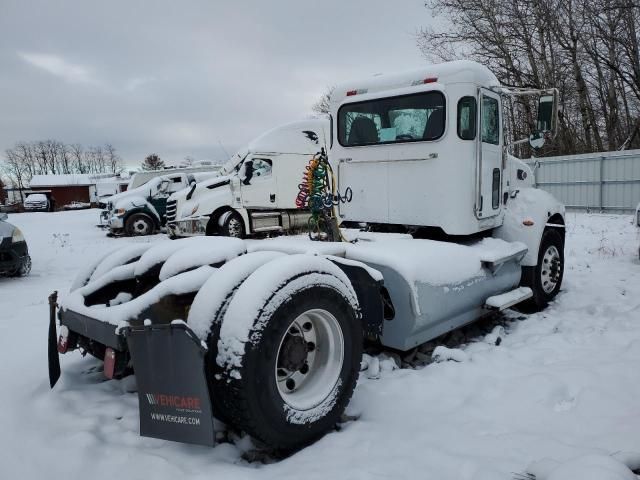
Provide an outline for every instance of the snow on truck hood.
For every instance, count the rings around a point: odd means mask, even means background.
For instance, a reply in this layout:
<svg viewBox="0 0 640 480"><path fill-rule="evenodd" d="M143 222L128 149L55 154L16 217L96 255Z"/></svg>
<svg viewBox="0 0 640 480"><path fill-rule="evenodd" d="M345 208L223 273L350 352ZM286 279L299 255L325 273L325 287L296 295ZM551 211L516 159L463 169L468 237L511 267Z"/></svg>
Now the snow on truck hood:
<svg viewBox="0 0 640 480"><path fill-rule="evenodd" d="M154 177L147 182L133 189L122 192L111 196L105 200L110 203L114 206L118 204L121 200L126 199L130 197L141 197L145 199L148 195L150 191L153 192L157 191L157 187L162 181L164 177Z"/></svg>

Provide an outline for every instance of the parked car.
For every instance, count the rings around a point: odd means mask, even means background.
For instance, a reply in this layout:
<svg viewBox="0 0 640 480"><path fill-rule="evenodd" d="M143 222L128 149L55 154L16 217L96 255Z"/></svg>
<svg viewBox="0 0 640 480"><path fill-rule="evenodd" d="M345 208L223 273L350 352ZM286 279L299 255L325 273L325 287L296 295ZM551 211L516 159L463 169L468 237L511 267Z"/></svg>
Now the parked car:
<svg viewBox="0 0 640 480"><path fill-rule="evenodd" d="M6 213L0 213L0 275L17 276L23 276L28 274L31 269L31 259L28 252L27 244L23 235L19 228L6 221L8 217Z"/></svg>
<svg viewBox="0 0 640 480"><path fill-rule="evenodd" d="M24 202L24 207L26 211L50 211L50 204L49 200L45 194L34 193L29 195L28 195Z"/></svg>

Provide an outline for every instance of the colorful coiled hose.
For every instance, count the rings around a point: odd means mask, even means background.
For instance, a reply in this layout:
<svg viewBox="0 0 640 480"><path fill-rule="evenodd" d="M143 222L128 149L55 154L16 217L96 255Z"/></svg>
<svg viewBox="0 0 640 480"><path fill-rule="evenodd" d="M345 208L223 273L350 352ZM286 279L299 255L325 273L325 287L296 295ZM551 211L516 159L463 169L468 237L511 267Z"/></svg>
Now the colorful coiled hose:
<svg viewBox="0 0 640 480"><path fill-rule="evenodd" d="M309 220L309 235L312 240L321 240L338 241L342 239L334 213L334 208L339 201L351 201L351 192L348 188L345 196L348 200L335 194L335 179L324 148L318 154L314 155L305 168L302 181L298 186L299 190L296 200L296 206L301 209L308 208L312 214Z"/></svg>

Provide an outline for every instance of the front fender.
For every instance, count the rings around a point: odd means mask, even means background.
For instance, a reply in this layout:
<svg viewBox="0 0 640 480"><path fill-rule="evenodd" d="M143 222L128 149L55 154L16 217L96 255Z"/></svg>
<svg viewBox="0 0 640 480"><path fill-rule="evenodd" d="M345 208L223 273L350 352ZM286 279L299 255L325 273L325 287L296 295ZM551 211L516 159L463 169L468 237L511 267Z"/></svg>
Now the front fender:
<svg viewBox="0 0 640 480"><path fill-rule="evenodd" d="M493 236L510 242L517 241L527 244L528 252L520 263L525 266L533 266L537 264L539 248L543 232L552 217L556 218L560 217L562 222L553 221L555 228L564 228L565 206L547 192L534 188L524 188L519 190L515 198L509 198L502 226L494 230Z"/></svg>
<svg viewBox="0 0 640 480"><path fill-rule="evenodd" d="M135 213L144 213L151 216L159 227L161 224L161 218L154 206L145 198L141 196L130 196L121 200L115 205L115 209L124 209L126 212L123 218L123 223L131 215Z"/></svg>

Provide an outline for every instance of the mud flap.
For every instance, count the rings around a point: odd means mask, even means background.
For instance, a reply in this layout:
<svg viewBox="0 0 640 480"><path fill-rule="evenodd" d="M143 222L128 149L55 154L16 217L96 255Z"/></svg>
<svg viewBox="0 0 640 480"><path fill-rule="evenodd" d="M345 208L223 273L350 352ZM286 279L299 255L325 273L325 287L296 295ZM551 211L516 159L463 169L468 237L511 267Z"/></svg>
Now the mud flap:
<svg viewBox="0 0 640 480"><path fill-rule="evenodd" d="M48 367L50 383L50 387L53 388L57 382L61 374L59 355L57 347L57 342L56 321L55 317L57 304L57 291L54 291L49 297L48 301L49 303L49 320L48 343Z"/></svg>
<svg viewBox="0 0 640 480"><path fill-rule="evenodd" d="M144 436L181 442L213 446L215 441L215 434L210 396L205 374L205 355L207 350L189 327L183 323L175 323L168 325L154 325L126 328L123 332L126 338L131 356L138 389L140 422L140 434Z"/></svg>

